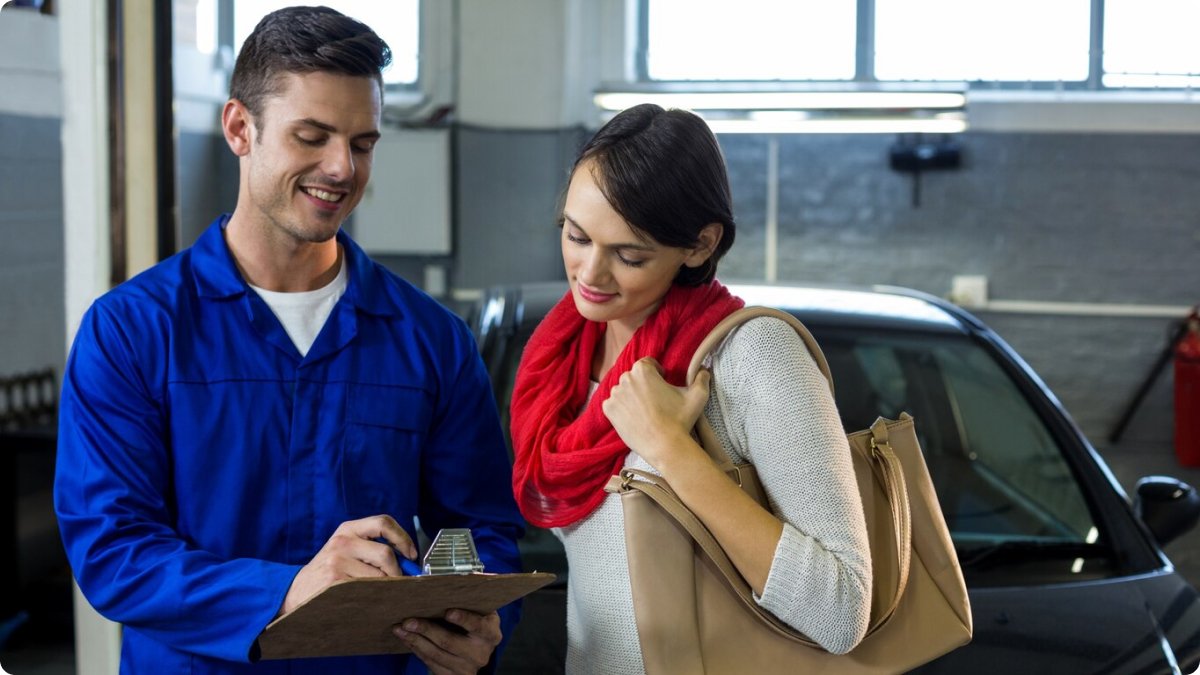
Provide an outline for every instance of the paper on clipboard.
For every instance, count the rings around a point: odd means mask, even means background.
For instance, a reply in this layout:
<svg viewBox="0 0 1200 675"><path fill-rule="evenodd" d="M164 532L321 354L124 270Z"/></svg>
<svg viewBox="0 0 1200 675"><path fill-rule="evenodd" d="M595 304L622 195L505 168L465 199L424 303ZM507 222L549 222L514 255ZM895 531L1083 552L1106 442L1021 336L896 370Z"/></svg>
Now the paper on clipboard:
<svg viewBox="0 0 1200 675"><path fill-rule="evenodd" d="M404 643L392 633L392 627L407 618L441 618L447 609L456 608L487 614L554 581L554 573L528 573L496 574L483 573L350 579L335 583L290 612L270 623L257 639L261 660L273 659L406 653L410 651Z"/></svg>

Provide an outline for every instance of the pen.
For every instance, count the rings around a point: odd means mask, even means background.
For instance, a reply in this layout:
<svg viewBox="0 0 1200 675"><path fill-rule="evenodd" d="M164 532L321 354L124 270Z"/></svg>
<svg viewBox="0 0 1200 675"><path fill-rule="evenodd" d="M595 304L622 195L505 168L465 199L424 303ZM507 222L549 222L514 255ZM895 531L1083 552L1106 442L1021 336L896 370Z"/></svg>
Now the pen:
<svg viewBox="0 0 1200 675"><path fill-rule="evenodd" d="M399 562L401 570L406 576L420 576L423 572L419 563L415 561L399 556Z"/></svg>

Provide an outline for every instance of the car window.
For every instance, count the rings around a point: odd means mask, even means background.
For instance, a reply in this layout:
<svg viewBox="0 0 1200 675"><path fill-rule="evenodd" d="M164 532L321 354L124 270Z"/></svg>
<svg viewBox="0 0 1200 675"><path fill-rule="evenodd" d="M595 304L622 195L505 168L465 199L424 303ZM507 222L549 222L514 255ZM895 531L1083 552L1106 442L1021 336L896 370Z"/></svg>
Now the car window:
<svg viewBox="0 0 1200 675"><path fill-rule="evenodd" d="M997 584L1018 571L1035 583L1038 568L1052 580L1107 576L1116 567L1101 530L1054 434L989 350L966 336L911 334L899 331L852 332L810 325L829 362L836 386L836 400L847 431L867 428L879 414L894 419L902 410L914 416L921 445L948 525L968 576L990 575Z"/></svg>

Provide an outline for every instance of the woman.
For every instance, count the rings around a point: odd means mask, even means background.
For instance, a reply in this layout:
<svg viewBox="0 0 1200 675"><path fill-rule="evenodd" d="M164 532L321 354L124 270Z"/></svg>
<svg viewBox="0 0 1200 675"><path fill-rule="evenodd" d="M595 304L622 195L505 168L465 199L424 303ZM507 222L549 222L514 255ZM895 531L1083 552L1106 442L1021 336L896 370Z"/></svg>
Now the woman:
<svg viewBox="0 0 1200 675"><path fill-rule="evenodd" d="M606 124L582 150L573 168L561 217L561 246L570 289L529 339L519 368L511 407L515 451L514 492L525 517L533 524L554 529L566 548L569 570L567 672L636 673L644 671L632 604L620 499L603 491L604 483L624 466L659 472L711 531L752 587L759 604L833 653L845 653L863 638L869 615L871 571L864 519L848 447L828 386L795 331L777 318L755 318L732 333L714 353L710 366L717 385L710 397L708 372L683 389L687 366L699 342L722 318L745 304L714 279L719 258L732 246L735 232L728 181L719 146L704 122L693 114L646 104L623 111ZM734 463L753 462L775 509L765 511L722 473L688 433L703 413Z"/></svg>

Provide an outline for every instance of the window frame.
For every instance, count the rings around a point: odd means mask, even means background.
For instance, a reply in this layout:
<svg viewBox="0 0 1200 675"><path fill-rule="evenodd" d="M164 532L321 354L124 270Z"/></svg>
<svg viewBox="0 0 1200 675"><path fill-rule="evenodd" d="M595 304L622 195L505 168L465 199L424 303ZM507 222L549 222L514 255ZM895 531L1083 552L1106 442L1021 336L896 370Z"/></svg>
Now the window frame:
<svg viewBox="0 0 1200 675"><path fill-rule="evenodd" d="M653 0L636 0L635 39L633 65L634 84L656 88L661 86L666 88L695 85L699 88L725 88L773 86L785 89L800 87L826 87L835 86L928 88L954 84L949 80L880 80L874 74L874 59L876 0L856 0L857 25L855 51L855 76L848 80L735 81L717 80L680 80L652 79L648 72L649 34L649 3ZM958 82L963 90L973 92L1129 92L1167 92L1190 93L1196 90L1185 87L1121 86L1105 86L1104 75L1122 75L1104 71L1104 13L1106 0L1090 0L1088 76L1080 81L1031 81L995 80Z"/></svg>
<svg viewBox="0 0 1200 675"><path fill-rule="evenodd" d="M417 0L419 18L417 79L412 83L384 83L384 114L386 118L398 120L421 119L437 108L451 104L453 100L452 77L454 52L453 27L455 23L455 4L428 0ZM225 70L231 74L236 56L234 49L235 32L234 21L236 0L217 0L217 50L225 55Z"/></svg>

